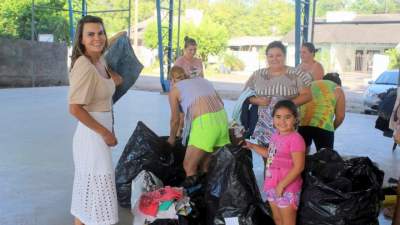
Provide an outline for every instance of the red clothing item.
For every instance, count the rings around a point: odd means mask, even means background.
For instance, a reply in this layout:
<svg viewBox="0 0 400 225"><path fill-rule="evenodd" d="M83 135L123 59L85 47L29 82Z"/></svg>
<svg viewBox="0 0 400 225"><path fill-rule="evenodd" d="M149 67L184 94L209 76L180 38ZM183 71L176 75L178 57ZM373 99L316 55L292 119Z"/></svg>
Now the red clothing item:
<svg viewBox="0 0 400 225"><path fill-rule="evenodd" d="M151 192L144 193L140 198L139 201L139 209L142 213L147 215L154 216L154 217L157 215L159 206L161 202L165 201L176 200L180 200L183 196L183 192L182 188L174 188L167 186L166 187L158 189L158 190Z"/></svg>

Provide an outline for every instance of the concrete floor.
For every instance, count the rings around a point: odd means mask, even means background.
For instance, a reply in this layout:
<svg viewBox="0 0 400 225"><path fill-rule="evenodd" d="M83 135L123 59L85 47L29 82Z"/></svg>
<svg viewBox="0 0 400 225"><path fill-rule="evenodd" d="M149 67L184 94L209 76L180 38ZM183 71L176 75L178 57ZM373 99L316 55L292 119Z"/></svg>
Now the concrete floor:
<svg viewBox="0 0 400 225"><path fill-rule="evenodd" d="M69 212L73 173L72 150L72 136L77 122L68 114L67 105L67 87L52 87L50 88L36 88L4 89L0 90L0 101L2 106L0 112L1 123L0 130L0 149L1 153L0 162L0 225L67 225L72 224L73 219ZM337 130L335 148L343 155L369 156L372 160L379 164L380 168L386 172L385 181L390 177L400 177L400 148L393 154L391 150L392 143L391 139L383 137L374 127L375 116L348 113L344 124ZM113 150L113 162L116 163L128 139L136 126L137 121L141 120L160 135L167 135L169 128L169 108L166 96L155 92L129 91L115 106L115 128L119 142L118 146ZM128 209L120 209L120 225L131 224L131 216ZM262 180L262 165L260 157L255 158L255 173L258 178ZM225 101L227 110L231 112L233 105L233 101ZM381 224L390 224L390 222L381 218Z"/></svg>

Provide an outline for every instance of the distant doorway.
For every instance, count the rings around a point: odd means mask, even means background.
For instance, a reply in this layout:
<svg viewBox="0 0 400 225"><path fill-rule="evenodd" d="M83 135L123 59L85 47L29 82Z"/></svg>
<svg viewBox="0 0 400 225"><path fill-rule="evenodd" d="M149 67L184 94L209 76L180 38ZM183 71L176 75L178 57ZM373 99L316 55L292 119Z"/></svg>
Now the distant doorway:
<svg viewBox="0 0 400 225"><path fill-rule="evenodd" d="M357 71L362 71L363 67L363 59L364 51L362 50L356 50L355 57L355 66L354 70Z"/></svg>

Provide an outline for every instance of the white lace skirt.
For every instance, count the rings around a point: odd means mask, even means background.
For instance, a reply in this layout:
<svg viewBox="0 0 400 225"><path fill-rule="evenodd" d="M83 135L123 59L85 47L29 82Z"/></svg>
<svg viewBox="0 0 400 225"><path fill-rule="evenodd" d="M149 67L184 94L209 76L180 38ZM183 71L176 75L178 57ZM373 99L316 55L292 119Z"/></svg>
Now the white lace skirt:
<svg viewBox="0 0 400 225"><path fill-rule="evenodd" d="M73 156L75 171L72 195L71 213L82 222L86 225L108 225L118 223L118 208L117 201L114 169L112 165L111 150L106 144L100 135L79 122L73 138ZM91 116L108 129L111 130L112 126L112 117L111 112L90 112Z"/></svg>

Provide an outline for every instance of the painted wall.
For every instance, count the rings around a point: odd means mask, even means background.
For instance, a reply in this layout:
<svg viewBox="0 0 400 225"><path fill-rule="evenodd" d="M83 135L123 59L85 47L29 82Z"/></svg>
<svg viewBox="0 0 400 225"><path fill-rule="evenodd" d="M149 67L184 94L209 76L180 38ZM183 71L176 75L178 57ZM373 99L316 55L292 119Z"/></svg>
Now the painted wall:
<svg viewBox="0 0 400 225"><path fill-rule="evenodd" d="M0 87L26 87L51 86L68 85L67 48L66 44L41 42L22 40L13 40L0 38Z"/></svg>

